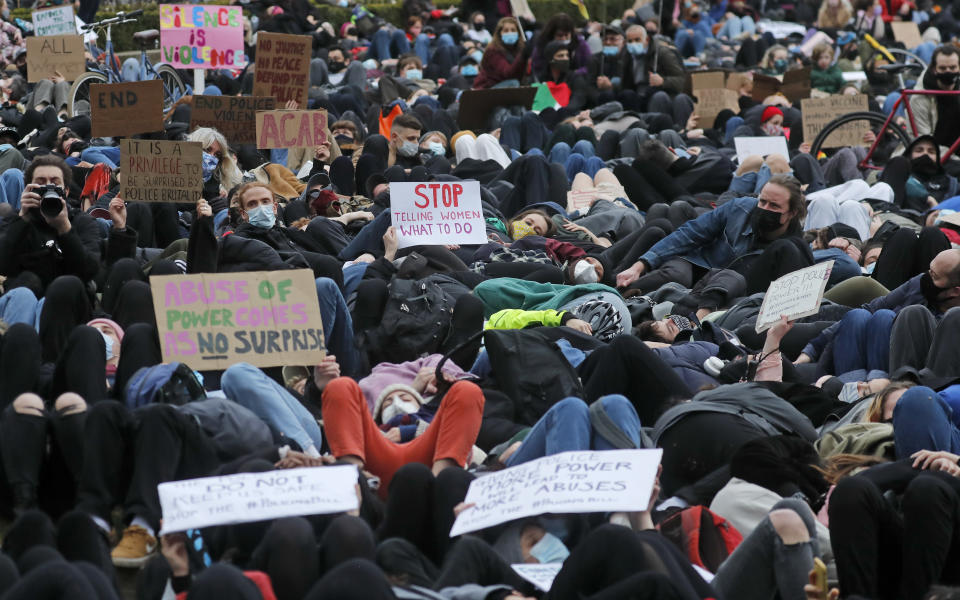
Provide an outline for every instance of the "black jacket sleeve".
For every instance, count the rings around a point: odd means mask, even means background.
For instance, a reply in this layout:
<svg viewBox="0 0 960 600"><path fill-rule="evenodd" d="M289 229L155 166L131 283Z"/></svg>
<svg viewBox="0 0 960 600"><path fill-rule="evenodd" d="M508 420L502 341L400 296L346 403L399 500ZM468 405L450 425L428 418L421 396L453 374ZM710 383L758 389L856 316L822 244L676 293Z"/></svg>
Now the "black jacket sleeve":
<svg viewBox="0 0 960 600"><path fill-rule="evenodd" d="M121 231L111 226L109 232L106 247L105 256L107 268L122 258L134 258L136 253L138 237L136 230L128 227Z"/></svg>
<svg viewBox="0 0 960 600"><path fill-rule="evenodd" d="M219 246L214 231L213 217L200 217L193 222L188 240L187 259L187 274L202 273L217 273Z"/></svg>
<svg viewBox="0 0 960 600"><path fill-rule="evenodd" d="M0 275L9 276L16 275L20 270L17 254L17 249L24 241L29 232L30 225L27 221L17 215L9 222L7 226L0 235Z"/></svg>
<svg viewBox="0 0 960 600"><path fill-rule="evenodd" d="M86 214L81 213L75 216L72 222L71 230L64 235L57 237L63 254L62 265L62 273L75 275L83 281L90 281L97 275L100 265L100 257L101 237L98 227L93 218Z"/></svg>

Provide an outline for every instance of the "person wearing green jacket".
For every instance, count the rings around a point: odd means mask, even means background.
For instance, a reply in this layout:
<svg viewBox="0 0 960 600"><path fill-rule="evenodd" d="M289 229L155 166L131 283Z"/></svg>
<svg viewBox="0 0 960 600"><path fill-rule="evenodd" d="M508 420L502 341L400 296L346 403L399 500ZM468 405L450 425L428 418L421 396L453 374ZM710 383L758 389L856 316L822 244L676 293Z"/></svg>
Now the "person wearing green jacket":
<svg viewBox="0 0 960 600"><path fill-rule="evenodd" d="M838 93L844 84L842 72L838 65L833 64L833 60L834 52L832 47L824 42L815 46L812 53L813 66L811 70L811 86L815 89L831 94Z"/></svg>

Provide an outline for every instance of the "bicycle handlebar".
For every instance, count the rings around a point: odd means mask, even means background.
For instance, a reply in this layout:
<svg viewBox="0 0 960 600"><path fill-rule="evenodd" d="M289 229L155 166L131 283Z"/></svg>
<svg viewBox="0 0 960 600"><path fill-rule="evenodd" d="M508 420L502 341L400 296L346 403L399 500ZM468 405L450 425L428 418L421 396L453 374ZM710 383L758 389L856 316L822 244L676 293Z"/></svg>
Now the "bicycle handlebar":
<svg viewBox="0 0 960 600"><path fill-rule="evenodd" d="M84 31L89 31L97 28L101 28L112 25L133 22L137 20L133 18L143 14L143 9L138 9L128 13L122 12L119 12L113 17L92 23L86 24L81 28Z"/></svg>

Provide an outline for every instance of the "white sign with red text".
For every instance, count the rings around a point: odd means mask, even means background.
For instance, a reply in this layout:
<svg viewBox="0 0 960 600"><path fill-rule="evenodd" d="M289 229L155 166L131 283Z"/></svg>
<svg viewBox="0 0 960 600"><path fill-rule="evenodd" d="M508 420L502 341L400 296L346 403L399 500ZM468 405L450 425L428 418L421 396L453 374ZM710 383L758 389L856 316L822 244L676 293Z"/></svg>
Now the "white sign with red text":
<svg viewBox="0 0 960 600"><path fill-rule="evenodd" d="M479 184L476 180L451 182L390 182L391 215L392 223L396 230L399 248L417 245L460 245L483 244L487 241Z"/></svg>

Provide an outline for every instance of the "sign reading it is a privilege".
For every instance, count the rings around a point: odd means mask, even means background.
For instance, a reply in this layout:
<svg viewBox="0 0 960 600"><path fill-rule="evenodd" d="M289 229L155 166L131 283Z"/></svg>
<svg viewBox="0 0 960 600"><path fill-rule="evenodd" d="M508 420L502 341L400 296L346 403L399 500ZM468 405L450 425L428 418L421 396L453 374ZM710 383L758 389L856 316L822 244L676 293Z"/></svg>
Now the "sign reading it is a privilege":
<svg viewBox="0 0 960 600"><path fill-rule="evenodd" d="M256 59L253 89L253 95L274 97L279 106L285 106L288 101L293 100L298 103L298 108L306 107L308 90L310 85L309 72L313 40L310 36L260 32L257 36Z"/></svg>
<svg viewBox="0 0 960 600"><path fill-rule="evenodd" d="M34 28L34 36L38 37L56 35L69 35L77 33L76 22L72 3L63 6L42 10L34 11L31 16Z"/></svg>
<svg viewBox="0 0 960 600"><path fill-rule="evenodd" d="M127 201L196 203L202 192L202 146L199 142L161 141L124 139L120 141L121 155L121 185L119 196Z"/></svg>
<svg viewBox="0 0 960 600"><path fill-rule="evenodd" d="M481 202L479 182L474 181L456 182L432 182L428 183L406 182L390 183L391 219L396 231L400 248L416 245L473 244L483 244L487 241L484 217Z"/></svg>
<svg viewBox="0 0 960 600"><path fill-rule="evenodd" d="M855 95L834 95L824 98L811 98L801 100L804 141L812 143L816 137L825 126L833 120L848 113L865 111L869 111L867 96L862 94ZM863 136L869 131L869 122L862 120L849 123L832 132L825 141L822 148L835 148L866 145L863 140Z"/></svg>
<svg viewBox="0 0 960 600"><path fill-rule="evenodd" d="M224 369L237 362L246 362L259 367L318 364L324 357L324 338L314 275L310 269L297 270L242 272L237 273L155 276L150 278L157 326L164 362L180 361L197 370Z"/></svg>
<svg viewBox="0 0 960 600"><path fill-rule="evenodd" d="M190 125L191 131L199 127L211 127L221 132L232 146L256 143L256 111L272 111L275 107L274 98L264 97L238 96L194 96L193 98Z"/></svg>
<svg viewBox="0 0 960 600"><path fill-rule="evenodd" d="M357 510L359 502L355 488L357 481L357 468L350 465L310 467L254 473L246 473L161 483L157 487L163 518L163 533L184 531L188 529L306 515L327 514Z"/></svg>
<svg viewBox="0 0 960 600"><path fill-rule="evenodd" d="M246 63L243 38L243 18L241 6L160 4L161 59L177 68L204 69L231 69L244 67Z"/></svg>
<svg viewBox="0 0 960 600"><path fill-rule="evenodd" d="M760 333L768 329L784 316L791 320L809 316L818 312L834 261L830 260L785 275L772 282L765 295L756 322L756 331Z"/></svg>
<svg viewBox="0 0 960 600"><path fill-rule="evenodd" d="M91 84L90 89L92 132L93 137L128 136L136 134L163 131L164 127L163 106L163 82L157 79L147 81L107 84Z"/></svg>
<svg viewBox="0 0 960 600"><path fill-rule="evenodd" d="M85 49L82 36L78 35L51 35L42 37L35 36L26 38L27 57L27 72L28 82L33 83L47 79L58 73L67 81L73 81L86 71Z"/></svg>
<svg viewBox="0 0 960 600"><path fill-rule="evenodd" d="M459 514L450 532L452 537L522 518L549 513L629 512L647 510L662 453L661 449L644 450L574 451L544 457L472 480L464 502L475 504Z"/></svg>
<svg viewBox="0 0 960 600"><path fill-rule="evenodd" d="M325 110L288 110L256 111L256 132L257 148L262 149L285 148L313 148L327 140L327 114Z"/></svg>

